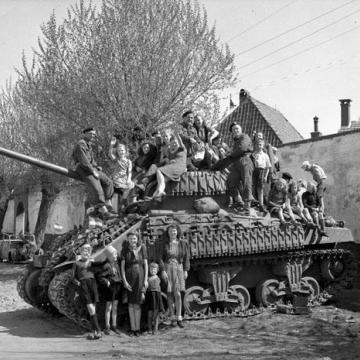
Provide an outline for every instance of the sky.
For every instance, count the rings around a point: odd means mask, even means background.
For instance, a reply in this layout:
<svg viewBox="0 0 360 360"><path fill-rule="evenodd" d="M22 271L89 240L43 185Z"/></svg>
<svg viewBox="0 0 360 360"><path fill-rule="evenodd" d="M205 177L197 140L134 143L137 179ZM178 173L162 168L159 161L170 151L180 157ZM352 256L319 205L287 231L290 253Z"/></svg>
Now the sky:
<svg viewBox="0 0 360 360"><path fill-rule="evenodd" d="M215 25L218 38L221 43L227 43L235 57L235 63L239 79L235 87L224 91L222 96L227 106L230 95L237 106L239 90L244 87L254 98L278 109L306 139L313 130L313 117L318 115L320 131L324 134L336 133L340 127L340 108L339 99L352 99L350 117L354 121L360 118L360 30L360 0L198 0L207 12L209 25ZM16 80L15 67L21 67L22 52L29 57L33 48L37 48L37 40L41 33L40 27L54 11L59 21L63 19L69 6L75 4L76 0L0 0L0 87L4 87L9 79Z"/></svg>

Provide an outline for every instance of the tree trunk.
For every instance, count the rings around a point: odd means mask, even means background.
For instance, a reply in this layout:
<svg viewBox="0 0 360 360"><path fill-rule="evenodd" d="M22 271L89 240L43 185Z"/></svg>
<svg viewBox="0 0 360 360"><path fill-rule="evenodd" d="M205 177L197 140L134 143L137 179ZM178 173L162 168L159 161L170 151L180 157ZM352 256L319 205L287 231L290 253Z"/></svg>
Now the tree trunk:
<svg viewBox="0 0 360 360"><path fill-rule="evenodd" d="M39 211L34 233L36 241L38 248L40 248L44 241L45 234L47 222L51 206L56 198L60 190L48 177L44 176L42 178L42 187L41 191L42 193L42 197Z"/></svg>
<svg viewBox="0 0 360 360"><path fill-rule="evenodd" d="M2 229L3 223L5 216L11 192L10 191L5 180L1 177L0 178L0 229Z"/></svg>

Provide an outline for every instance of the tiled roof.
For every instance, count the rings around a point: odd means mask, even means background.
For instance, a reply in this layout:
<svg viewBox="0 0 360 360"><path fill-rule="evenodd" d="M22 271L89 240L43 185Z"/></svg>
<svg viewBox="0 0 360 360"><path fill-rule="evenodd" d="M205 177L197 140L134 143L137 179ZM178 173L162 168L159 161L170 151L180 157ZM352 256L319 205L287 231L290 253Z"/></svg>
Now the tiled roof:
<svg viewBox="0 0 360 360"><path fill-rule="evenodd" d="M301 135L279 111L249 96L246 97L234 111L230 114L218 125L218 129L223 138L224 142L231 143L231 136L229 130L230 123L237 122L242 126L243 132L251 136L254 131L263 133L265 141L270 143L274 146L278 146L290 142L299 141L303 139Z"/></svg>
<svg viewBox="0 0 360 360"><path fill-rule="evenodd" d="M343 132L355 130L360 129L360 121L351 121L351 123L349 127L342 127L339 131L339 132Z"/></svg>

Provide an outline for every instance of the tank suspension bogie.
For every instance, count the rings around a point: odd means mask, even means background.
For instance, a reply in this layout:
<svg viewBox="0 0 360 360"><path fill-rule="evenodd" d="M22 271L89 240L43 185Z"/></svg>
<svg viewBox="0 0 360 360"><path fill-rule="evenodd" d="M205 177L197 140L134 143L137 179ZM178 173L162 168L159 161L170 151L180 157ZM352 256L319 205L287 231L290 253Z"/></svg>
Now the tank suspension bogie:
<svg viewBox="0 0 360 360"><path fill-rule="evenodd" d="M275 306L277 303L282 302L283 297L287 294L285 282L281 282L276 279L268 279L259 283L256 288L255 294L258 304L266 307L271 306Z"/></svg>
<svg viewBox="0 0 360 360"><path fill-rule="evenodd" d="M248 309L250 305L251 301L251 297L249 292L247 288L241 285L233 285L228 288L228 299L232 301L230 302L226 302L227 307L231 309L229 310L234 310L235 308L240 307L241 311L244 311Z"/></svg>
<svg viewBox="0 0 360 360"><path fill-rule="evenodd" d="M337 259L331 258L325 258L321 263L321 273L323 277L327 280L334 281L339 281L343 279L345 272L344 273L345 265L342 259L336 258Z"/></svg>
<svg viewBox="0 0 360 360"><path fill-rule="evenodd" d="M184 296L184 308L187 315L194 317L203 315L207 313L210 304L211 304L213 296L211 289L205 289L200 286L194 286L186 289Z"/></svg>
<svg viewBox="0 0 360 360"><path fill-rule="evenodd" d="M319 298L321 290L318 282L315 278L308 276L306 276L302 278L301 283L302 281L302 286L304 291L309 291L310 295L309 296L309 301L312 302L317 301Z"/></svg>

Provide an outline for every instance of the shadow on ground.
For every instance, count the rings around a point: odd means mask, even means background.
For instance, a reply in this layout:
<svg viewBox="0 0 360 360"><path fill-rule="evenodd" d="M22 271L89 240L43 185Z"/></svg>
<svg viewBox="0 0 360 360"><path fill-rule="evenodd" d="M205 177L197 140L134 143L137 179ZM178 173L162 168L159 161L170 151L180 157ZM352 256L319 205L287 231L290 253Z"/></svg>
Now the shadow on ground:
<svg viewBox="0 0 360 360"><path fill-rule="evenodd" d="M24 309L0 313L0 333L7 333L16 336L22 337L45 338L62 337L62 338L78 336L84 332L69 320L64 317L52 317L52 316L41 312L33 308L28 309Z"/></svg>

